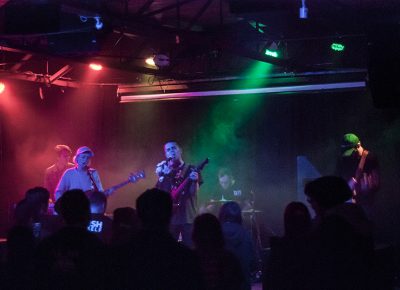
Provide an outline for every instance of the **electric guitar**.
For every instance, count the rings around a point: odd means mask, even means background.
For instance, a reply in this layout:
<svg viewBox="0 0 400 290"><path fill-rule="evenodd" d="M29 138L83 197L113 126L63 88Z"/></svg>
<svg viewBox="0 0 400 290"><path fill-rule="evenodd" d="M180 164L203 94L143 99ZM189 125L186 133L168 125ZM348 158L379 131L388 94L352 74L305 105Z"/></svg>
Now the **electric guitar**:
<svg viewBox="0 0 400 290"><path fill-rule="evenodd" d="M122 182L107 189L103 192L106 196L107 197L111 196L115 191L125 186L130 183L135 183L142 179L145 179L145 174L144 170L142 170L135 173L131 173L128 178L128 179ZM55 213L55 202L54 202L50 200L49 202L48 213L50 215L54 215ZM85 191L85 195L90 199L90 195L95 191L93 190L87 190L89 191Z"/></svg>
<svg viewBox="0 0 400 290"><path fill-rule="evenodd" d="M180 199L188 185L191 181L191 180L188 175L179 185L171 191L171 196L175 207L180 205ZM196 167L191 169L193 171L195 171L199 173L209 161L209 158L206 158L205 160Z"/></svg>
<svg viewBox="0 0 400 290"><path fill-rule="evenodd" d="M135 183L142 179L145 179L145 174L144 170L142 170L135 173L131 173L128 178L128 179L107 189L103 192L107 197L111 196L114 192L130 183Z"/></svg>

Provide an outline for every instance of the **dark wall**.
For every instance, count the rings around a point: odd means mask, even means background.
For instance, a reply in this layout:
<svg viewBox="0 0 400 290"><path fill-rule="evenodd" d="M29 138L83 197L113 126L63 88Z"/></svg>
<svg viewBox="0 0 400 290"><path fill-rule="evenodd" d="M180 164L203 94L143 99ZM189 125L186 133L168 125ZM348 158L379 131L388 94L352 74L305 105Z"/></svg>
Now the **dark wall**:
<svg viewBox="0 0 400 290"><path fill-rule="evenodd" d="M209 195L216 190L216 172L220 166L229 166L242 181L255 192L258 208L264 211L259 218L262 225L280 234L282 226L282 216L285 205L296 198L296 156L305 155L322 174L332 174L339 150L341 136L348 131L359 135L366 148L376 153L380 159L383 175L383 186L377 202L379 209L379 232L388 239L398 239L394 230L399 220L396 208L400 203L400 199L397 195L400 154L397 149L400 139L400 119L396 110L379 110L374 108L367 92L320 93L303 95L291 94L275 96L250 96L201 99L180 101L119 104L115 96L115 88L93 88L61 92L58 88L46 88L44 100L39 99L37 87L31 84L19 83L10 100L14 101L14 106L3 104L1 108L1 166L2 170L1 205L3 217L12 203L20 199L28 188L42 183L43 170L54 162L53 147L57 144L69 144L73 150L85 144L95 151L92 166L98 169L105 187L121 182L133 171L144 169L147 174L147 179L122 189L109 199L109 211L120 206L134 206L135 199L143 190L155 185L154 165L163 159L162 145L169 140L176 140L183 146L185 161L196 164L208 157L212 160L203 171L204 182L200 195L200 200L207 200Z"/></svg>

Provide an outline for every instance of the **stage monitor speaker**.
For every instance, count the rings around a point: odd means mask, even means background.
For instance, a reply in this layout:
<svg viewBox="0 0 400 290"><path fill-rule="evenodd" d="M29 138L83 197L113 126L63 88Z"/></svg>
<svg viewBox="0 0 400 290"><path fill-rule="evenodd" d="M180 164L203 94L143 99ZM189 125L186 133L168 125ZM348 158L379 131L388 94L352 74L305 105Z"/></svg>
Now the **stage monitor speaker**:
<svg viewBox="0 0 400 290"><path fill-rule="evenodd" d="M400 24L387 24L385 25L379 25L369 30L368 40L369 44L368 80L368 84L373 100L374 106L378 108L387 108L400 107Z"/></svg>

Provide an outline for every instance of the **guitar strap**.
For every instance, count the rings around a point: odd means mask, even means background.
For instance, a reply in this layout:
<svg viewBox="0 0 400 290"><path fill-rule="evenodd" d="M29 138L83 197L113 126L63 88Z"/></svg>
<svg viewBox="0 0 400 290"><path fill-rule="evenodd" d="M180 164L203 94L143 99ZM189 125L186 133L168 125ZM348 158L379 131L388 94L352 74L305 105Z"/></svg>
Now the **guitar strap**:
<svg viewBox="0 0 400 290"><path fill-rule="evenodd" d="M91 172L89 168L87 171L87 172L91 181L95 191L99 191L98 187L97 186L96 182L95 182Z"/></svg>
<svg viewBox="0 0 400 290"><path fill-rule="evenodd" d="M178 188L183 181L185 180L187 171L188 169L188 167L185 162L184 164L180 166L180 167L173 176L174 182L174 188Z"/></svg>
<svg viewBox="0 0 400 290"><path fill-rule="evenodd" d="M356 172L355 176L357 181L359 180L362 175L362 174L364 167L366 159L367 156L369 152L367 150L363 150L361 158L357 169Z"/></svg>

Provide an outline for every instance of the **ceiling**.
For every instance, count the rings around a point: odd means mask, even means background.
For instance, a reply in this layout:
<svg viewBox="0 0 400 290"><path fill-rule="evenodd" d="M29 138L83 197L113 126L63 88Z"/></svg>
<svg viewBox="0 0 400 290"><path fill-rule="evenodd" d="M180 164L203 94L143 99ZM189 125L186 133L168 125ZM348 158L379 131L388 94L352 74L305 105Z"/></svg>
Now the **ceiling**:
<svg viewBox="0 0 400 290"><path fill-rule="evenodd" d="M1 0L0 5L0 39L2 60L0 76L69 87L78 87L84 83L107 85L151 85L155 82L166 81L171 82L230 79L239 77L250 66L258 61L275 64L269 74L326 74L367 71L368 43L388 27L398 27L400 18L400 1L390 0L302 0L308 10L308 19L299 19L299 8L303 5L301 0L121 0L13 1ZM88 62L98 61L107 67L107 72L89 80L85 78ZM161 67L145 66L144 59L155 54L162 54L168 58L168 65ZM345 44L345 50L341 53L333 52L329 47L332 42ZM279 49L279 58L268 56L263 53L269 46ZM104 24L101 29L96 29L96 22Z"/></svg>

